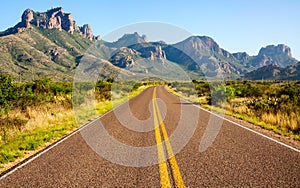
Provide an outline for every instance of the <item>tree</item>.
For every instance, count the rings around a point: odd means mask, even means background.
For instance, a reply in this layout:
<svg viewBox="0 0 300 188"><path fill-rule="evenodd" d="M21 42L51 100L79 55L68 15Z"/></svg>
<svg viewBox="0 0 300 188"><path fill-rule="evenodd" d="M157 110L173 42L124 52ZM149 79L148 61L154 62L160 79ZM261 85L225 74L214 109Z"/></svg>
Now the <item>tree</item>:
<svg viewBox="0 0 300 188"><path fill-rule="evenodd" d="M9 75L3 75L0 75L0 116L1 116L5 114L7 115L10 110L12 106L12 101L17 98L16 94L14 91L14 84L13 86L14 77L13 77Z"/></svg>

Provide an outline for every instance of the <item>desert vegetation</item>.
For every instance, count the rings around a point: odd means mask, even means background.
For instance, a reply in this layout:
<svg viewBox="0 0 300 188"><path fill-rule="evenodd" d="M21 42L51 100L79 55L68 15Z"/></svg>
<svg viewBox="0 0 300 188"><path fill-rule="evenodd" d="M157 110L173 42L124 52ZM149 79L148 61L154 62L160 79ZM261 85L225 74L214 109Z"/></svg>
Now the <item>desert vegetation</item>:
<svg viewBox="0 0 300 188"><path fill-rule="evenodd" d="M104 113L114 107L111 101L112 95L111 91L114 79L100 80L96 83L79 83L75 88L72 82L55 82L48 78L37 79L31 82L17 82L14 77L7 75L0 75L0 167L7 163L11 162L18 158L23 156L27 153L42 147L49 143L61 138L77 128L84 123L98 115ZM114 96L116 105L124 101L128 98L127 93L131 97L137 94L147 86L147 83L124 82L120 82L117 89L115 89L116 95ZM74 112L73 108L78 108L82 110L78 114L80 121L75 120ZM92 107L85 104L92 96L96 102Z"/></svg>
<svg viewBox="0 0 300 188"><path fill-rule="evenodd" d="M170 83L169 86L174 89L182 95L187 97L205 107L215 110L225 110L225 113L250 122L271 130L279 134L288 136L300 140L300 81L227 81L223 82L217 81L213 81L209 82L205 81L199 81L193 80L193 85L186 83L180 83L178 82Z"/></svg>
<svg viewBox="0 0 300 188"><path fill-rule="evenodd" d="M23 156L27 153L42 147L68 134L89 120L101 114L106 112L115 106L136 95L150 85L166 85L166 82L159 80L150 80L141 82L129 81L116 81L112 79L100 80L95 83L87 83L55 82L47 78L37 79L33 81L25 82L17 82L14 77L7 75L0 75L0 166L1 166ZM200 81L194 80L191 82L170 82L168 85L172 91L195 102L199 103L203 106L216 111L225 110L225 113L274 131L276 133L300 140L300 82L294 81L227 81L223 82L217 81ZM90 99L96 103L91 105ZM79 119L75 119L74 111Z"/></svg>

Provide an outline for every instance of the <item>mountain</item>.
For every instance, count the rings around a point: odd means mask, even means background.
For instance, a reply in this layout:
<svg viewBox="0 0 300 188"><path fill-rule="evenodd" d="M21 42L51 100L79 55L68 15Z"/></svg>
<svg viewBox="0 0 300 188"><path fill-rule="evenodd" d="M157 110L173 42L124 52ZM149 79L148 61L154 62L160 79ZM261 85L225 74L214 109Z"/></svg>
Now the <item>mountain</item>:
<svg viewBox="0 0 300 188"><path fill-rule="evenodd" d="M51 77L56 80L72 80L74 74L74 70L79 62L82 56L92 43L92 42L100 39L100 37L94 37L92 34L91 28L88 23L81 27L77 26L76 22L72 19L72 14L63 12L65 11L59 6L58 8L54 8L42 13L33 11L29 9L25 10L21 17L21 21L13 27L8 29L5 31L0 33L0 60L1 68L0 73L10 74L21 80L31 80L40 77Z"/></svg>
<svg viewBox="0 0 300 188"><path fill-rule="evenodd" d="M79 33L83 37L91 40L95 38L95 39L99 39L102 37L98 36L98 37L93 36L92 30L90 25L86 24L82 26L78 26L74 20L73 21L73 17L71 13L65 13L62 7L59 7L50 9L46 12L35 12L30 9L26 9L23 13L21 18L21 22L20 22L13 27L1 33L0 32L0 36L1 36L18 33L22 32L25 29L32 28L30 27L35 26L39 28L48 29L54 29L63 30L67 32L72 34L75 32Z"/></svg>
<svg viewBox="0 0 300 188"><path fill-rule="evenodd" d="M203 71L206 76L218 77L218 75L222 75L230 79L238 77L243 75L250 71L255 70L266 65L275 64L283 68L297 63L298 61L292 57L291 53L291 49L287 46L282 44L276 45L270 45L266 47L261 48L257 56L251 56L244 52L240 52L232 54L225 50L220 47L212 38L205 36L191 36L185 40L171 46L164 48L168 59L184 66L190 71L196 72Z"/></svg>
<svg viewBox="0 0 300 188"><path fill-rule="evenodd" d="M133 49L132 49L125 47L121 47L120 50L111 57L110 61L112 64L121 68L131 67L135 65L135 60L140 54L140 53Z"/></svg>
<svg viewBox="0 0 300 188"><path fill-rule="evenodd" d="M210 76L214 77L223 74L229 77L242 74L246 72L246 70L232 54L225 50L219 47L219 46L212 38L205 36L191 36L185 40L170 46L165 47L166 54L168 59L182 65L191 71L196 72L203 72L206 76Z"/></svg>
<svg viewBox="0 0 300 188"><path fill-rule="evenodd" d="M275 64L283 68L290 65L297 63L298 61L292 57L291 50L289 47L283 44L280 44L276 46L274 45L270 45L260 49L259 54L256 56L251 57L245 64L247 68L254 68L262 67L266 65Z"/></svg>
<svg viewBox="0 0 300 188"><path fill-rule="evenodd" d="M247 62L253 58L245 52L236 52L238 53L234 53L232 54L234 58L236 58L240 63L241 64L244 66L246 66Z"/></svg>
<svg viewBox="0 0 300 188"><path fill-rule="evenodd" d="M82 26L78 26L71 13L67 13L60 7L50 9L45 12L39 12L28 9L24 11L21 17L21 21L14 26L0 33L0 63L1 67L0 74L10 74L21 80L30 80L40 77L50 77L56 80L66 80L71 81L78 67L85 77L91 75L103 77L113 77L118 75L132 78L153 77L158 76L173 79L184 77L188 74L192 79L211 78L217 79L221 78L230 79L235 79L241 77L251 79L262 79L260 75L264 75L264 79L293 79L298 78L299 72L299 64L297 60L293 58L289 47L283 44L276 45L271 45L261 48L258 55L250 56L245 52L231 53L220 47L218 43L208 36L192 36L180 42L171 45L162 41L156 42L149 42L146 35L140 35L136 32L131 34L125 34L120 38L113 42L103 41L100 36L94 36L90 25L86 24ZM81 62L86 62L84 66L79 67Z"/></svg>
<svg viewBox="0 0 300 188"><path fill-rule="evenodd" d="M107 43L107 44L109 47L113 47L117 48L126 47L136 44L143 43L147 43L148 41L146 35L144 35L140 36L137 32L132 33L134 34L125 34L120 38L116 41L111 43Z"/></svg>
<svg viewBox="0 0 300 188"><path fill-rule="evenodd" d="M136 79L141 79L155 77L168 80L174 80L178 79L183 80L188 80L188 77L185 71L177 64L166 59L166 55L161 46L157 43L139 43L141 44L136 44L129 47L122 47L118 50L114 52L112 56L109 60L112 64L125 70L128 71L127 74L123 74L119 75L123 79L127 78L131 79L135 78ZM128 74L129 71L132 74Z"/></svg>
<svg viewBox="0 0 300 188"><path fill-rule="evenodd" d="M276 64L272 64L264 66L256 70L252 71L248 73L243 76L243 79L250 80L300 80L300 62L298 62L298 63L290 65L284 68L281 67Z"/></svg>

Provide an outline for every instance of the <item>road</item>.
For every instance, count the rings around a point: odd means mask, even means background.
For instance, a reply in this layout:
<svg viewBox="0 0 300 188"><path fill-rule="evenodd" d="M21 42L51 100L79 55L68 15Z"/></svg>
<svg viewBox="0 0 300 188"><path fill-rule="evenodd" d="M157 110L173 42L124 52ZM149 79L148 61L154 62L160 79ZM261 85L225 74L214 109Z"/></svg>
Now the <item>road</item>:
<svg viewBox="0 0 300 188"><path fill-rule="evenodd" d="M200 143L205 133L212 114L196 106L186 102L171 94L163 86L148 88L139 95L90 123L83 128L20 167L9 174L1 176L0 187L217 187L300 187L300 152L292 149L228 121L224 120L217 136L210 146L203 152L199 151ZM108 134L114 141L105 138ZM196 127L191 127L195 122L197 116ZM179 128L179 122L183 123L183 127ZM144 150L135 150L138 148L144 148ZM187 135L187 137L180 137L180 135Z"/></svg>

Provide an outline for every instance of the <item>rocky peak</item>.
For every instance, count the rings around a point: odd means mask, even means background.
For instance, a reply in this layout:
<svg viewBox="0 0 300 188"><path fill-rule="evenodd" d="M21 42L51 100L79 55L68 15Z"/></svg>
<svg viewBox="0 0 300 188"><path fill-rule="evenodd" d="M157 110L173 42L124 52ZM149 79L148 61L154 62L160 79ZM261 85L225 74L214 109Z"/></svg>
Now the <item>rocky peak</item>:
<svg viewBox="0 0 300 188"><path fill-rule="evenodd" d="M290 57L292 57L291 53L291 49L287 46L283 44L280 44L276 46L274 45L269 45L263 48L261 48L258 55L261 56L265 55L267 56L280 55L284 55Z"/></svg>
<svg viewBox="0 0 300 188"><path fill-rule="evenodd" d="M248 63L249 66L259 67L267 65L274 63L276 63L281 67L285 67L289 65L295 64L298 61L291 56L291 50L288 46L281 44L280 44L276 46L274 45L269 45L265 47L261 48L258 55L251 58L251 59Z"/></svg>
<svg viewBox="0 0 300 188"><path fill-rule="evenodd" d="M93 35L91 27L89 24L86 24L81 27L79 27L81 33L83 37L84 37L91 40L93 39Z"/></svg>
<svg viewBox="0 0 300 188"><path fill-rule="evenodd" d="M35 12L29 9L25 10L22 15L22 20L15 27L11 28L6 31L2 35L14 34L15 33L22 32L25 28L30 28L31 24L44 29L54 29L64 30L69 33L73 34L74 31L76 31L82 35L84 37L91 40L94 38L91 28L92 27L88 24L83 25L82 27L78 27L73 19L73 17L71 13L65 13L64 9L61 7L57 7L49 9L45 12Z"/></svg>
<svg viewBox="0 0 300 188"><path fill-rule="evenodd" d="M134 34L125 34L115 42L112 43L114 47L120 48L121 47L128 46L126 47L133 45L142 43L146 43L147 42L147 38L146 35L144 35L140 36L137 32L132 33Z"/></svg>
<svg viewBox="0 0 300 188"><path fill-rule="evenodd" d="M205 36L191 36L180 44L175 46L182 50L186 52L187 51L195 50L199 52L199 53L203 55L207 55L211 53L211 51L214 51L220 54L223 54L222 50L219 46L212 38Z"/></svg>
<svg viewBox="0 0 300 188"><path fill-rule="evenodd" d="M52 7L51 9L47 10L47 12L46 13L48 17L54 17L56 14L61 13L59 14L64 14L65 12L63 8L61 7Z"/></svg>
<svg viewBox="0 0 300 188"><path fill-rule="evenodd" d="M28 9L26 9L23 13L21 19L22 17L22 21L20 22L24 23L26 28L29 28L30 26L30 22L34 19L34 15L32 10Z"/></svg>
<svg viewBox="0 0 300 188"><path fill-rule="evenodd" d="M236 52L238 53L234 53L232 54L234 58L235 58L241 62L241 64L245 64L251 57L245 52Z"/></svg>
<svg viewBox="0 0 300 188"><path fill-rule="evenodd" d="M203 36L199 37L203 43L205 45L209 48L213 50L218 52L220 48L219 49L219 45L211 38L207 36Z"/></svg>

